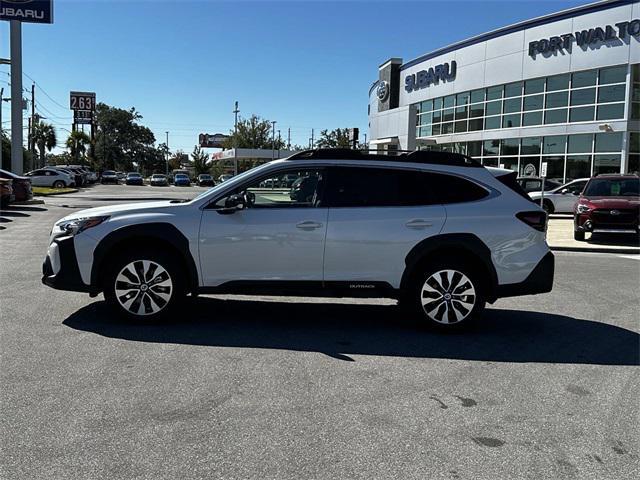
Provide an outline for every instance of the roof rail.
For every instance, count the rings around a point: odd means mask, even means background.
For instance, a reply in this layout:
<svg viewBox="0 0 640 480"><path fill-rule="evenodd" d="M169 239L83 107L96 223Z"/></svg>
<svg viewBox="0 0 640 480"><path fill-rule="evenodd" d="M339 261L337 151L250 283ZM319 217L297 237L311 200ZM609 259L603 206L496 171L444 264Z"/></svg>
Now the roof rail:
<svg viewBox="0 0 640 480"><path fill-rule="evenodd" d="M341 148L318 148L320 149L307 150L296 153L285 159L288 160L311 159L337 159L391 161L429 164L446 165L466 167L483 167L480 162L470 157L457 153L449 152L420 150L416 151L402 150L383 151L377 150L361 150Z"/></svg>

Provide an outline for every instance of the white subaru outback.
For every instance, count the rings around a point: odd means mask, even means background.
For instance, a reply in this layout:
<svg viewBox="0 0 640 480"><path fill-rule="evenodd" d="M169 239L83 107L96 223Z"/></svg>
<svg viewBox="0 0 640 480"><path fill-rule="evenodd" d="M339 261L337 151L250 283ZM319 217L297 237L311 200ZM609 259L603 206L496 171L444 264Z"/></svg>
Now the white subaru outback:
<svg viewBox="0 0 640 480"><path fill-rule="evenodd" d="M486 304L502 297L551 292L555 262L545 240L546 214L530 200L517 184L515 172L484 168L474 159L453 153L419 151L395 156L377 155L351 150L310 150L257 167L211 189L189 201L168 201L93 208L70 215L55 223L43 269L43 283L57 289L86 292L95 297L102 291L108 303L130 319L154 319L169 315L187 294L226 293L396 298L429 324L453 329L479 318Z"/></svg>

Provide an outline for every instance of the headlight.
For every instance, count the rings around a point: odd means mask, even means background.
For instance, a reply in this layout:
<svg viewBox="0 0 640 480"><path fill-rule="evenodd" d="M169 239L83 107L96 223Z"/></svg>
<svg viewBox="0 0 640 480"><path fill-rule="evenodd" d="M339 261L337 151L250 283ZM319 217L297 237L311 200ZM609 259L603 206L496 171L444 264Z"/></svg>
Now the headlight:
<svg viewBox="0 0 640 480"><path fill-rule="evenodd" d="M58 224L58 227L65 232L70 235L75 235L83 231L96 226L100 224L109 218L109 216L96 216L94 217L84 217L65 221Z"/></svg>
<svg viewBox="0 0 640 480"><path fill-rule="evenodd" d="M577 208L577 212L580 213L580 214L589 212L592 208L588 205L584 204L578 204Z"/></svg>

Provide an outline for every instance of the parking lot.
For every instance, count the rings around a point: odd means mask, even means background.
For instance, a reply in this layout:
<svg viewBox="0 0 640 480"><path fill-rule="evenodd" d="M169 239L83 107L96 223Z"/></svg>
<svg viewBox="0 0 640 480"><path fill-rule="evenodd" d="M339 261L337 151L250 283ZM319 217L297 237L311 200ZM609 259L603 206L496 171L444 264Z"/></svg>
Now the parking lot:
<svg viewBox="0 0 640 480"><path fill-rule="evenodd" d="M559 479L625 479L639 475L640 328L638 320L640 257L636 255L557 252L554 291L549 294L501 300L487 310L484 322L468 332L446 335L424 330L403 317L393 301L275 297L203 296L191 302L180 316L163 325L131 325L113 317L100 297L52 290L39 283L50 227L60 217L86 207L158 198L191 198L204 188L97 186L76 193L47 198L44 205L18 206L0 212L2 359L0 394L3 410L1 477L6 478L238 478Z"/></svg>

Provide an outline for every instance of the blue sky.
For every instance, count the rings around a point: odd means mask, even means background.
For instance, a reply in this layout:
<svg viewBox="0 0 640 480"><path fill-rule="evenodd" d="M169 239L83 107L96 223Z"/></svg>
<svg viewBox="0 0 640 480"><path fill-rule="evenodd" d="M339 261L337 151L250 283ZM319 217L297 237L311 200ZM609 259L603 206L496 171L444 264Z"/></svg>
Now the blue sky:
<svg viewBox="0 0 640 480"><path fill-rule="evenodd" d="M200 132L228 132L233 125L233 102L238 99L242 116L257 114L276 122L284 137L290 126L293 143L307 144L312 130L341 127L358 127L366 133L368 88L377 77L377 66L391 56L401 57L406 61L443 46L508 24L587 3L574 1L487 1L343 2L303 1L276 2L164 0L55 0L55 23L51 25L23 25L23 69L51 98L37 90L38 110L60 128L70 128L71 115L67 107L69 90L96 91L98 101L124 108L135 106L144 116L142 123L150 127L160 143L170 131L170 148L191 151ZM9 57L9 23L0 21L0 57ZM8 90L8 66L0 66L0 86ZM3 120L9 120L9 108L4 105ZM24 86L29 89L32 81L25 77ZM67 134L60 129L61 140Z"/></svg>

